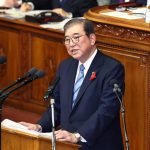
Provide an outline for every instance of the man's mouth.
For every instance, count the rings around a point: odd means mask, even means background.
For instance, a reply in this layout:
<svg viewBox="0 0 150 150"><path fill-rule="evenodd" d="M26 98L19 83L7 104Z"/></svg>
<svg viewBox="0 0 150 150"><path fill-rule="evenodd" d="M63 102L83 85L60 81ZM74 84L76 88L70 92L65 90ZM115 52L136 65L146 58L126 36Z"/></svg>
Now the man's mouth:
<svg viewBox="0 0 150 150"><path fill-rule="evenodd" d="M76 54L78 51L78 49L72 49L71 52L72 54Z"/></svg>

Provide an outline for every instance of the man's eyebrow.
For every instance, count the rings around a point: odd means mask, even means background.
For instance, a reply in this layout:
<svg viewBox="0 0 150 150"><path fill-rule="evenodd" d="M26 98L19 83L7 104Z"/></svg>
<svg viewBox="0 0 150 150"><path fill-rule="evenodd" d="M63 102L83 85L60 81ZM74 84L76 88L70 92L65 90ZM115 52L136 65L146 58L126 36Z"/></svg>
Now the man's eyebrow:
<svg viewBox="0 0 150 150"><path fill-rule="evenodd" d="M74 33L72 36L81 34L79 33ZM71 37L69 35L65 35L65 37Z"/></svg>

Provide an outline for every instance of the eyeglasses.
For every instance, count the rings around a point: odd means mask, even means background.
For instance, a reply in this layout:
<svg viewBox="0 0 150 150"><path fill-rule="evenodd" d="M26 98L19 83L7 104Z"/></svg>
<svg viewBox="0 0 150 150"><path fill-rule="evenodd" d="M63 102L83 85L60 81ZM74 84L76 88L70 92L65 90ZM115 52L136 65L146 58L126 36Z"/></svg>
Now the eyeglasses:
<svg viewBox="0 0 150 150"><path fill-rule="evenodd" d="M74 35L71 37L67 37L64 39L64 43L65 45L69 45L71 41L74 43L78 43L80 38L81 37L86 35L87 34L83 35Z"/></svg>

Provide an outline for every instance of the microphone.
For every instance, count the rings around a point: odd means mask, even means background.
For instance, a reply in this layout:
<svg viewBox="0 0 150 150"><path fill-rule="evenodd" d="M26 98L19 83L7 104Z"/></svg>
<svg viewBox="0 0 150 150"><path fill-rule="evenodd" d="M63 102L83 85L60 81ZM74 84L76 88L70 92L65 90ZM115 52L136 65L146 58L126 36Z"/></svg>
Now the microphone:
<svg viewBox="0 0 150 150"><path fill-rule="evenodd" d="M110 85L113 85L114 89L113 87L113 92L116 92L114 91L119 92L120 92L122 96L122 93L117 80L116 79L112 79L110 82Z"/></svg>
<svg viewBox="0 0 150 150"><path fill-rule="evenodd" d="M9 89L9 90L1 94L0 95L0 107L1 111L0 112L2 112L2 105L6 98L12 93L18 89L31 82L35 80L44 76L45 74L45 73L41 71L37 71L35 68L31 68L33 69L29 70L29 72L28 72L21 78L20 78L18 83L20 83L16 85L16 83L9 86L2 91L5 91L7 89ZM0 127L0 134L1 132L1 125ZM12 87L11 89L8 88ZM1 146L1 142L0 144ZM14 85L16 86L13 86ZM1 116L1 113L0 115ZM1 118L0 119L1 121ZM1 137L1 134L0 136ZM0 139L1 141L1 138Z"/></svg>
<svg viewBox="0 0 150 150"><path fill-rule="evenodd" d="M118 83L119 82L115 79L113 79L110 81L110 85L113 85L113 92L114 92L116 96L119 101L120 105L120 110L122 115L122 119L124 132L125 142L126 146L126 150L129 150L130 149L128 136L127 133L126 125L125 116L125 109L123 99L122 100L123 95Z"/></svg>
<svg viewBox="0 0 150 150"><path fill-rule="evenodd" d="M34 68L32 68L25 74L21 77L18 78L15 82L1 90L0 91L0 95L5 91L9 89L17 84L30 77L35 74L38 70L37 69L33 67Z"/></svg>
<svg viewBox="0 0 150 150"><path fill-rule="evenodd" d="M2 64L6 62L6 57L4 56L0 56L0 64Z"/></svg>
<svg viewBox="0 0 150 150"><path fill-rule="evenodd" d="M23 81L17 86L16 86L12 89L9 91L5 93L0 95L0 103L1 103L12 93L18 89L24 86L25 85L26 85L31 82L35 80L44 76L46 74L42 71L37 71L34 75L30 77L30 78Z"/></svg>
<svg viewBox="0 0 150 150"><path fill-rule="evenodd" d="M47 100L48 100L48 98L52 95L54 90L60 79L60 77L56 77L56 78L53 83L53 84L49 86L47 91L45 92L44 99Z"/></svg>
<svg viewBox="0 0 150 150"><path fill-rule="evenodd" d="M39 78L41 78L45 76L45 73L44 72L39 70L40 71L35 72L35 74L33 74L33 76L27 80L24 81L24 84L27 83L31 82Z"/></svg>
<svg viewBox="0 0 150 150"><path fill-rule="evenodd" d="M38 70L34 67L32 68L26 73L21 77L20 76L17 80L17 82L21 82L26 79L30 77L35 74Z"/></svg>
<svg viewBox="0 0 150 150"><path fill-rule="evenodd" d="M122 103L122 99L123 95L118 83L119 82L115 79L113 79L110 81L110 85L114 86L113 87L113 92L116 94L117 98L118 99L121 106L121 112L124 112L125 111L123 101ZM120 97L121 95L121 99Z"/></svg>
<svg viewBox="0 0 150 150"><path fill-rule="evenodd" d="M45 73L44 72L39 70L39 71L36 72L33 76L28 79L23 81L20 85L20 86L17 87L17 89L35 80L39 78L41 78L45 76Z"/></svg>

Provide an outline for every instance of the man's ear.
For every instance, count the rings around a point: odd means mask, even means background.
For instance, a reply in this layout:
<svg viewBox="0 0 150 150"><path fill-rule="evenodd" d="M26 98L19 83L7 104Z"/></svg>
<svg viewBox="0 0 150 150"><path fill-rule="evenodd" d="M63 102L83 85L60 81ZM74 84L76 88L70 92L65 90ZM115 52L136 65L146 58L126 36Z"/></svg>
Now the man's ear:
<svg viewBox="0 0 150 150"><path fill-rule="evenodd" d="M91 36L89 37L91 42L91 45L95 45L96 39L96 37L94 33L89 35Z"/></svg>

